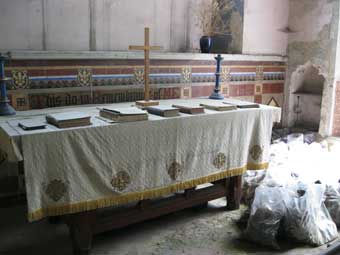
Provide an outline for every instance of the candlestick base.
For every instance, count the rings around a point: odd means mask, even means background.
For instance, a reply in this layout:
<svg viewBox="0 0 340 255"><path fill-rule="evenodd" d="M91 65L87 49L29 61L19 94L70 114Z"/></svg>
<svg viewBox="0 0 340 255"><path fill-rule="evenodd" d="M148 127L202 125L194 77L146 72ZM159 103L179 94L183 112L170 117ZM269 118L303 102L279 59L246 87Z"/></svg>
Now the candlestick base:
<svg viewBox="0 0 340 255"><path fill-rule="evenodd" d="M16 113L16 112L12 106L10 105L8 100L4 100L0 101L0 116L4 116L15 115Z"/></svg>
<svg viewBox="0 0 340 255"><path fill-rule="evenodd" d="M223 100L224 98L224 96L222 94L221 95L219 91L216 92L215 90L209 97L209 99L219 100Z"/></svg>

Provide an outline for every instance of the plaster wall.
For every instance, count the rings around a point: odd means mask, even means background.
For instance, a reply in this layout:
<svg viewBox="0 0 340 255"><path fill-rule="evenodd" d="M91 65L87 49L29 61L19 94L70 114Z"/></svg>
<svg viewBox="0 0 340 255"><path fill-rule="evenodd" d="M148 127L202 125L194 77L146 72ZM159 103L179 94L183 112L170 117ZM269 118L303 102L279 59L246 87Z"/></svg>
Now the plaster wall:
<svg viewBox="0 0 340 255"><path fill-rule="evenodd" d="M290 0L290 5L289 26L291 30L296 32L289 34L288 42L288 66L286 78L285 92L284 123L287 126L293 126L295 122L294 105L296 105L297 97L293 94L295 86L294 83L294 75L297 70L308 63L317 69L320 75L325 78L325 82L322 95L321 110L321 116L319 132L323 135L330 135L332 126L332 114L334 101L335 69L338 39L339 5L339 1L319 0Z"/></svg>
<svg viewBox="0 0 340 255"><path fill-rule="evenodd" d="M149 26L151 30L151 43L163 46L165 51L182 52L197 51L199 47L199 39L202 33L197 26L197 19L194 14L201 0L127 0L26 0L0 0L0 31L4 36L0 36L0 50L4 51L11 50L99 50L107 50L126 51L131 44L143 44L144 27Z"/></svg>
<svg viewBox="0 0 340 255"><path fill-rule="evenodd" d="M7 1L9 0L0 0L0 49L7 49L5 50L14 49L37 50L43 50L43 12L42 0L33 0L29 1L15 0Z"/></svg>
<svg viewBox="0 0 340 255"><path fill-rule="evenodd" d="M43 5L44 7L44 38L42 38L45 44L45 50L88 50L90 42L90 14L89 1L69 0L45 0Z"/></svg>
<svg viewBox="0 0 340 255"><path fill-rule="evenodd" d="M278 30L283 30L288 26L289 6L289 0L245 0L244 32L243 37L243 54L255 54L278 55L286 55L287 43L288 37L287 33Z"/></svg>
<svg viewBox="0 0 340 255"><path fill-rule="evenodd" d="M197 15L200 3L207 0L101 0L0 0L0 33L7 35L0 37L0 51L17 50L87 50L96 51L105 50L126 51L129 45L143 43L143 28L148 25L151 29L151 43L163 46L164 51L177 52L197 52L199 48L199 41L202 31L198 26ZM273 55L285 55L286 49L287 35L276 30L286 27L288 14L288 0L259 0L255 1L247 0L237 0L235 10L231 18L231 31L233 39L232 47L238 52L246 54Z"/></svg>

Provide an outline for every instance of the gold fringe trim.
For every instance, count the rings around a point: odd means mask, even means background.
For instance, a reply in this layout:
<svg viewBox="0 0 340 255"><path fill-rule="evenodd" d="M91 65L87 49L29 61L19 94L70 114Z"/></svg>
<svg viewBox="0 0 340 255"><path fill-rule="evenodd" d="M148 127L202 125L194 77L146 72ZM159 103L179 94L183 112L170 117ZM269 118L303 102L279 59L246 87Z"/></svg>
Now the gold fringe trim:
<svg viewBox="0 0 340 255"><path fill-rule="evenodd" d="M67 214L71 214L113 206L124 204L131 202L160 197L182 190L188 189L203 184L220 180L229 177L241 175L247 170L262 170L268 168L268 163L256 164L251 163L243 167L224 171L196 179L175 184L165 187L148 190L140 192L135 192L121 195L117 195L95 200L76 203L48 207L40 209L28 214L28 219L30 222L39 220L45 217L54 216L58 216Z"/></svg>

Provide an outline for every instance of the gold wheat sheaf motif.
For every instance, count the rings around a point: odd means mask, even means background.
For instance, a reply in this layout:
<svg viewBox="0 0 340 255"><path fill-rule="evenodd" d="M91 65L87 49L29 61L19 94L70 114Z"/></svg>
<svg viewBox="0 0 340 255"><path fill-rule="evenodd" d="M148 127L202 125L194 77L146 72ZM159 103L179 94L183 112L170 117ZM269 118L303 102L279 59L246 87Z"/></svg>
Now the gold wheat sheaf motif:
<svg viewBox="0 0 340 255"><path fill-rule="evenodd" d="M120 192L125 190L131 182L131 178L129 174L125 171L119 171L112 179L111 184L113 188Z"/></svg>
<svg viewBox="0 0 340 255"><path fill-rule="evenodd" d="M167 173L168 171L168 173L170 177L173 181L176 181L181 174L182 174L183 170L183 169L180 163L177 162L173 162L169 167Z"/></svg>
<svg viewBox="0 0 340 255"><path fill-rule="evenodd" d="M226 155L223 153L218 153L213 162L213 164L216 168L220 169L224 167L226 162Z"/></svg>
<svg viewBox="0 0 340 255"><path fill-rule="evenodd" d="M263 152L263 148L262 150L261 146L257 145L254 145L250 150L250 154L253 160L258 161L261 157L262 159Z"/></svg>
<svg viewBox="0 0 340 255"><path fill-rule="evenodd" d="M15 70L13 70L12 73L12 84L15 89L24 89L29 87L29 79L27 71Z"/></svg>
<svg viewBox="0 0 340 255"><path fill-rule="evenodd" d="M45 192L48 196L51 199L55 202L57 202L61 200L65 195L67 191L67 185L64 183L59 179L53 179L47 186Z"/></svg>
<svg viewBox="0 0 340 255"><path fill-rule="evenodd" d="M90 86L92 79L92 70L90 69L83 68L78 70L77 81L79 85L83 87Z"/></svg>
<svg viewBox="0 0 340 255"><path fill-rule="evenodd" d="M144 68L136 68L134 71L134 83L137 84L143 84L144 82Z"/></svg>

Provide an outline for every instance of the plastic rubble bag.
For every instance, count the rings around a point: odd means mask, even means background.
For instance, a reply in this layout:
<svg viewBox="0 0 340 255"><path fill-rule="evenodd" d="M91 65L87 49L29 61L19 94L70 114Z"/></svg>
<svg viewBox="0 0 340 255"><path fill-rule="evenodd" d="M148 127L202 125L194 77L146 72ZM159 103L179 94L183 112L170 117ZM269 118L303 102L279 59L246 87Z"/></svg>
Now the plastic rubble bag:
<svg viewBox="0 0 340 255"><path fill-rule="evenodd" d="M299 183L296 185L288 187L288 191L285 200L286 214L283 221L284 231L287 237L299 242L317 246L320 246L337 238L338 234L336 225L332 220L323 201L323 197L325 190L325 186L320 184L312 184L306 185Z"/></svg>
<svg viewBox="0 0 340 255"><path fill-rule="evenodd" d="M265 177L266 176L266 172L265 170L255 171L250 171L248 170L243 176L242 196L242 202L247 205L250 206L253 200L256 188L258 187Z"/></svg>
<svg viewBox="0 0 340 255"><path fill-rule="evenodd" d="M291 133L293 134L289 134L287 137L287 141L288 143L292 143L296 142L303 143L304 141L304 135L301 133Z"/></svg>
<svg viewBox="0 0 340 255"><path fill-rule="evenodd" d="M273 165L281 165L285 163L288 159L289 152L287 143L282 142L278 142L280 143L272 144L270 147L270 164Z"/></svg>
<svg viewBox="0 0 340 255"><path fill-rule="evenodd" d="M337 226L340 226L340 199L339 186L337 190L333 185L328 185L326 186L325 197L325 205L331 217Z"/></svg>
<svg viewBox="0 0 340 255"><path fill-rule="evenodd" d="M270 166L267 171L264 179L262 183L267 186L271 187L275 187L275 186L279 187L283 187L293 182L295 182L296 177L295 176L286 165L280 165L272 166L272 164L270 164Z"/></svg>
<svg viewBox="0 0 340 255"><path fill-rule="evenodd" d="M320 137L319 133L315 132L308 132L304 134L304 142L308 144L314 143L315 142L321 139L321 135Z"/></svg>
<svg viewBox="0 0 340 255"><path fill-rule="evenodd" d="M280 249L276 239L279 231L281 221L285 214L284 196L285 192L283 188L279 187L273 187L259 186L256 190L254 200L251 209L250 216L245 233L245 237L249 240L261 245L273 248L274 249Z"/></svg>

